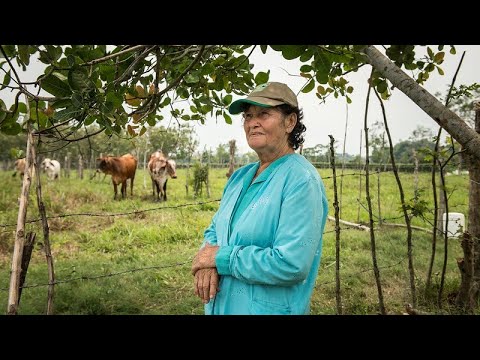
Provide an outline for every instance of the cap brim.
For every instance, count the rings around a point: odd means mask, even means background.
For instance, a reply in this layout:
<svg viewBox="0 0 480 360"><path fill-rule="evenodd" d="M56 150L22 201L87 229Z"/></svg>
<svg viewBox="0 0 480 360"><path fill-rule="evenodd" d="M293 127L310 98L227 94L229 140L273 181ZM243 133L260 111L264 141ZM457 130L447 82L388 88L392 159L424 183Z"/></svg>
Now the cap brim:
<svg viewBox="0 0 480 360"><path fill-rule="evenodd" d="M229 111L233 116L242 112L242 104L248 104L267 108L284 104L284 102L267 98L259 97L248 97L250 98L235 100L229 107Z"/></svg>

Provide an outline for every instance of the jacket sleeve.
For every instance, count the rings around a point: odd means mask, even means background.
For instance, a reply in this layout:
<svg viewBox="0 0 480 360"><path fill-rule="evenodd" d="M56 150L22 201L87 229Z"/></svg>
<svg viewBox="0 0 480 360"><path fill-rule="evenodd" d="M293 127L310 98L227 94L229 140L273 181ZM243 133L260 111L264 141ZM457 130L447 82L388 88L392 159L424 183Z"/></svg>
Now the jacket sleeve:
<svg viewBox="0 0 480 360"><path fill-rule="evenodd" d="M218 215L218 210L214 215L210 224L204 232L204 240L202 244L202 248L207 242L212 245L217 245L216 223L216 219Z"/></svg>
<svg viewBox="0 0 480 360"><path fill-rule="evenodd" d="M282 286L295 284L304 280L308 275L312 265L314 257L321 250L323 229L328 210L324 189L315 177L310 176L290 190L286 190L282 201L279 221L272 247L262 248L255 246L225 246L220 248L216 256L216 265L220 275L229 275L249 283L258 284L265 284Z"/></svg>
<svg viewBox="0 0 480 360"><path fill-rule="evenodd" d="M210 224L204 232L204 240L202 243L201 247L205 246L207 242L212 245L217 245L216 221L220 211L220 207L214 215ZM224 189L222 195L222 199L224 196L228 189L230 184L237 174L234 172L227 182Z"/></svg>

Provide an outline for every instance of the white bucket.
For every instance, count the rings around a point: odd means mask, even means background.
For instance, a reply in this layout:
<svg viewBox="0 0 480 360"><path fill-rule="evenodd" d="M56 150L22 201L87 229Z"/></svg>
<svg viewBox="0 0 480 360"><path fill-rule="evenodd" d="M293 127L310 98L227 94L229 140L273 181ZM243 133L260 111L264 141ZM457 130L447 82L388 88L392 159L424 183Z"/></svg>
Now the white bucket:
<svg viewBox="0 0 480 360"><path fill-rule="evenodd" d="M448 213L448 230L447 234L449 238L457 238L462 235L465 230L465 218L464 214L460 213L456 213L450 212L452 213ZM447 213L443 213L443 231L446 231L446 217Z"/></svg>

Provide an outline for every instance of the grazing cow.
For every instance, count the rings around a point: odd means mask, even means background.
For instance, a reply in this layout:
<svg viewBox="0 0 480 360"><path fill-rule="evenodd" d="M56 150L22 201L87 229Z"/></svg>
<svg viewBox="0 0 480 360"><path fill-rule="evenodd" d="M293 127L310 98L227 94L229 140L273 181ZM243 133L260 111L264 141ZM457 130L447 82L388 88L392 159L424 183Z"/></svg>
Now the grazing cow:
<svg viewBox="0 0 480 360"><path fill-rule="evenodd" d="M176 166L175 161L171 159L167 160L164 154L160 151L157 151L151 154L150 159L148 163L148 169L151 177L152 183L152 189L153 197L158 199L160 202L161 200L165 201L167 200L166 189L167 179L169 174L173 179L177 178L176 171Z"/></svg>
<svg viewBox="0 0 480 360"><path fill-rule="evenodd" d="M135 175L137 167L137 159L133 155L129 154L124 155L119 157L108 156L97 159L97 168L101 171L106 174L112 175L112 181L114 188L114 201L117 196L117 185L122 183L121 190L122 198L126 197L127 180L131 178L131 196L133 196L133 188Z"/></svg>
<svg viewBox="0 0 480 360"><path fill-rule="evenodd" d="M60 175L60 171L61 167L59 162L56 160L52 160L48 158L46 158L42 161L41 166L41 167L47 174L47 176L49 180L53 180L58 179Z"/></svg>
<svg viewBox="0 0 480 360"><path fill-rule="evenodd" d="M20 174L20 178L23 179L24 174L26 171L26 159L24 158L20 158L22 159L17 159L14 164L15 164L15 170L13 174L11 175L14 177L16 176L17 172ZM34 175L35 177L35 167L32 167L32 179Z"/></svg>
<svg viewBox="0 0 480 360"><path fill-rule="evenodd" d="M22 159L17 159L15 162L15 170L12 176L15 177L18 171L18 174L19 172L21 178L23 178L25 171L26 163L26 159L24 158L20 158Z"/></svg>

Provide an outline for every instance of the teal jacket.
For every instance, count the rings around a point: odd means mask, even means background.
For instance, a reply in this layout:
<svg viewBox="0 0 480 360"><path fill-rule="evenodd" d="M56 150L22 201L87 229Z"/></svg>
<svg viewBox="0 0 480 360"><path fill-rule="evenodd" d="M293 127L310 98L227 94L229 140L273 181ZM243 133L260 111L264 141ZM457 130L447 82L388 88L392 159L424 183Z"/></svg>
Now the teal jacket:
<svg viewBox="0 0 480 360"><path fill-rule="evenodd" d="M310 301L319 267L322 248L322 239L328 211L328 204L323 183L317 171L301 154L290 154L276 160L282 162L265 177L259 176L254 182L263 182L259 186L259 190L250 203L239 216L233 229L230 227L234 208L244 186L248 186L259 166L259 162L249 164L234 172L225 186L220 206L204 234L205 241L211 244L220 246L215 259L218 272L220 276L219 291L213 300L205 305L205 314L308 314L310 309Z"/></svg>

